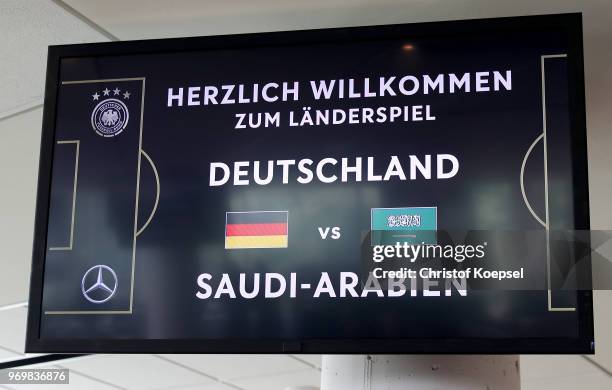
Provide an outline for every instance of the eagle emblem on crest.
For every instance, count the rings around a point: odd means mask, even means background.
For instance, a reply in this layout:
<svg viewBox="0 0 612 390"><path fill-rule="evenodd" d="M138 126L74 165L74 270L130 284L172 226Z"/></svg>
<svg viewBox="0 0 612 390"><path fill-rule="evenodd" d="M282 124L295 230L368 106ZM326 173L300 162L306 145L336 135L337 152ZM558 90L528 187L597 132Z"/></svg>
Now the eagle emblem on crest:
<svg viewBox="0 0 612 390"><path fill-rule="evenodd" d="M109 109L102 114L101 119L102 123L106 126L112 126L116 124L116 123L119 119L119 115L117 111L110 109Z"/></svg>

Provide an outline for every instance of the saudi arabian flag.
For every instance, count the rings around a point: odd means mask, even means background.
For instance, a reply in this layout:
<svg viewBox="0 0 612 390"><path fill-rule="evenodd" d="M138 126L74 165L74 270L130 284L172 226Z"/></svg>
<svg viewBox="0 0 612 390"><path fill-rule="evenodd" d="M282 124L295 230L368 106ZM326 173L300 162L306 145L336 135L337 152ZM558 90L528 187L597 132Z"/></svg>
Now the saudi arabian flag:
<svg viewBox="0 0 612 390"><path fill-rule="evenodd" d="M437 207L403 207L401 208L375 208L371 209L371 245L394 245L397 243L422 244L420 243L432 244L436 244L437 216Z"/></svg>

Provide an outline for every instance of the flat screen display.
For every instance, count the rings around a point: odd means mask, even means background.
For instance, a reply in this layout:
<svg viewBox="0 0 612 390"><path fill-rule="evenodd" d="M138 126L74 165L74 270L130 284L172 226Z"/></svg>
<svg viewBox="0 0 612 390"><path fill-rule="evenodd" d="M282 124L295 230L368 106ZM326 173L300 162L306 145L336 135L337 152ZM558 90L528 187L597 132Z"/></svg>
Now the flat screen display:
<svg viewBox="0 0 612 390"><path fill-rule="evenodd" d="M589 291L554 291L550 284L550 232L554 229L588 229L588 216L581 23L580 14L529 17L50 47L49 53L27 346L29 352L149 352L460 353L593 352L592 305ZM525 237L543 237L542 245L526 251Z"/></svg>

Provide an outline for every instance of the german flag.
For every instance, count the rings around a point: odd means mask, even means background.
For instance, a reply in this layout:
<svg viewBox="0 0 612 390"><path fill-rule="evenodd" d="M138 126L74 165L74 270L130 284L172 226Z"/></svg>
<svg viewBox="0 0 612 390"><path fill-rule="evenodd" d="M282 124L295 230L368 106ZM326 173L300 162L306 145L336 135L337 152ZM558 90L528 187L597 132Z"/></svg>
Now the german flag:
<svg viewBox="0 0 612 390"><path fill-rule="evenodd" d="M288 211L250 211L246 212L226 212L225 247L227 249L264 248L286 248L288 245Z"/></svg>

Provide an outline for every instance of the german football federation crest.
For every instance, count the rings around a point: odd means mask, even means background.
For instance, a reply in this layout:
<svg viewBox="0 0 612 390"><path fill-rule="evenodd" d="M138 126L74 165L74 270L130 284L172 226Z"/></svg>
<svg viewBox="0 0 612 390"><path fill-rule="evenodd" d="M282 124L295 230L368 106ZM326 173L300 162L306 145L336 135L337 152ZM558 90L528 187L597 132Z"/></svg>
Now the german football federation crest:
<svg viewBox="0 0 612 390"><path fill-rule="evenodd" d="M127 107L121 99L129 99L130 95L128 91L122 93L118 87L111 91L107 88L102 91L102 96L109 96L111 92L118 97L108 98L98 103L93 110L91 117L91 121L92 127L98 135L105 137L113 137L118 135L126 128L129 118L129 112ZM99 99L101 95L97 92L92 95L94 101Z"/></svg>

